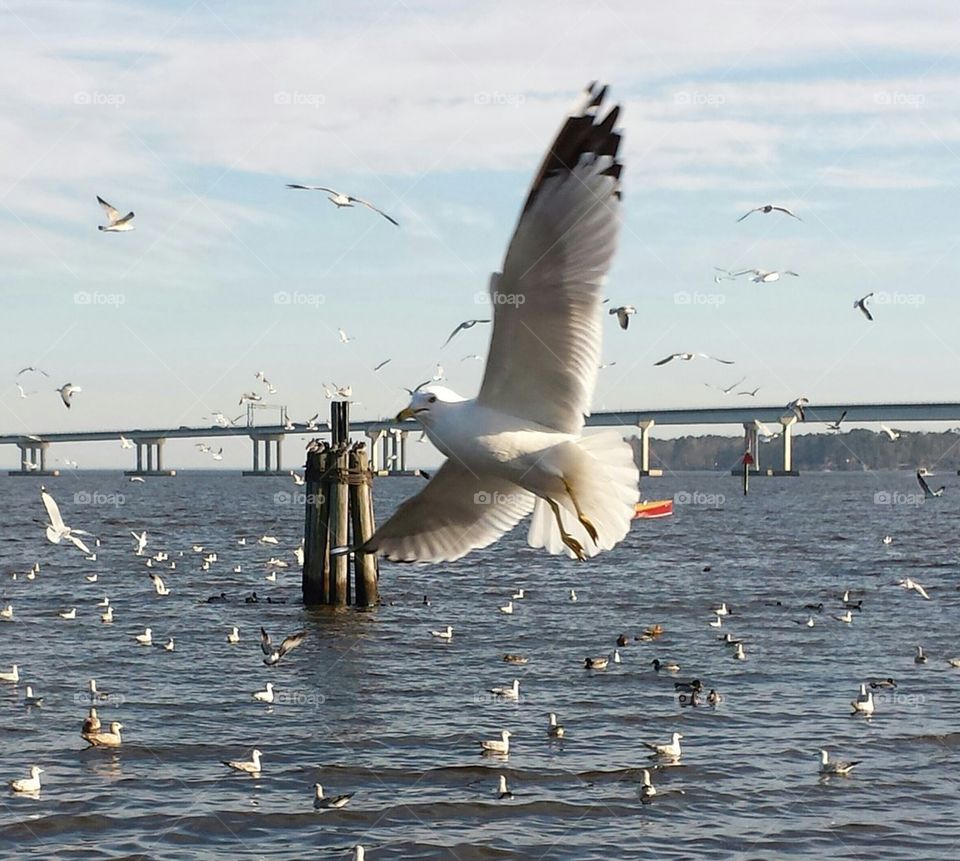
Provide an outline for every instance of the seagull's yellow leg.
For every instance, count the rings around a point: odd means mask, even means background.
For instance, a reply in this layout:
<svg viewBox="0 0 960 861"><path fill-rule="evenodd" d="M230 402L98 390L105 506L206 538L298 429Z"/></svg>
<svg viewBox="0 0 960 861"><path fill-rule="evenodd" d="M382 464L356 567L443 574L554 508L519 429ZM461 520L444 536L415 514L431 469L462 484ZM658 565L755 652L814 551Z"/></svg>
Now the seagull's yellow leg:
<svg viewBox="0 0 960 861"><path fill-rule="evenodd" d="M598 533L595 527L590 520L582 511L569 482L565 478L562 479L565 489L573 504L580 523L582 524L593 541L596 546L598 543Z"/></svg>
<svg viewBox="0 0 960 861"><path fill-rule="evenodd" d="M560 533L562 542L575 554L579 561L584 561L586 557L584 551L582 544L575 538L565 531L562 522L559 505L552 499L546 498L547 503L549 504L555 516Z"/></svg>

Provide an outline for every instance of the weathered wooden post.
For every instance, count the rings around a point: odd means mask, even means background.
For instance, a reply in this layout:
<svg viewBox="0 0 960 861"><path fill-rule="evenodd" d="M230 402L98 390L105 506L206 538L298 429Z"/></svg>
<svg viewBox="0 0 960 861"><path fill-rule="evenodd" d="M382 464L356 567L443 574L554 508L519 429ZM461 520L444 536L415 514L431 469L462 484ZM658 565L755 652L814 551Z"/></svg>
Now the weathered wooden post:
<svg viewBox="0 0 960 861"><path fill-rule="evenodd" d="M368 459L364 444L360 443L351 449L350 472L352 480L350 485L352 528L354 539L354 546L358 546L373 534L375 527L372 491L373 475L368 465ZM378 561L375 554L356 553L354 561L355 591L355 605L360 606L372 606L378 603L379 598L378 585Z"/></svg>
<svg viewBox="0 0 960 861"><path fill-rule="evenodd" d="M304 604L346 605L352 603L363 606L377 603L378 597L378 568L376 556L368 554L355 554L354 565L355 581L353 590L350 583L350 556L346 548L360 546L374 531L372 495L372 476L367 465L367 458L362 444L351 446L349 436L349 404L337 401L331 407L331 444L313 442L308 450L305 479L306 495L302 587Z"/></svg>

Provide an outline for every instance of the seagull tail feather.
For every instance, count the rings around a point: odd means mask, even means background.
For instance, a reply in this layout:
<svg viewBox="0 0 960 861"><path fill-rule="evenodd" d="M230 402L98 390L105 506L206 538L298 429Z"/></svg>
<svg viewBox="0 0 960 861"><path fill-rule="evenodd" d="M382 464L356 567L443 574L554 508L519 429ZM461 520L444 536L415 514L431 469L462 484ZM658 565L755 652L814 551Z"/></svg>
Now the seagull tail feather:
<svg viewBox="0 0 960 861"><path fill-rule="evenodd" d="M630 445L623 439L619 431L614 430L585 436L578 440L557 444L545 458L572 488L581 510L597 531L598 539L595 543L577 516L573 501L563 492L552 496L559 505L564 530L580 542L586 555L592 556L603 550L611 549L625 537L630 528L638 498L638 472ZM575 555L563 543L554 514L545 499L537 498L528 535L528 544L533 547L542 547L552 554Z"/></svg>

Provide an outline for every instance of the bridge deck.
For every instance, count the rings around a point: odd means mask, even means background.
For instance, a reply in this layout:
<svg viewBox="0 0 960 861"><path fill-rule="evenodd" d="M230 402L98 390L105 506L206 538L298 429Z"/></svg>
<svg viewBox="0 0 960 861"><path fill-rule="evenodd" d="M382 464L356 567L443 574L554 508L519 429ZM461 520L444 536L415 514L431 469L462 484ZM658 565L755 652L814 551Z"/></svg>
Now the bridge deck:
<svg viewBox="0 0 960 861"><path fill-rule="evenodd" d="M787 411L781 406L745 405L734 407L679 408L638 410L600 411L587 417L587 427L616 427L635 428L639 421L650 420L661 426L698 426L748 423L756 420L766 423L776 423ZM116 441L122 435L133 440L146 439L208 438L259 435L280 435L327 434L329 429L308 430L304 424L295 424L295 430L287 430L283 425L271 426L191 427L53 432L49 433L0 435L0 444L16 444L31 440L47 442ZM931 403L841 404L810 405L806 409L806 425L833 422L846 410L846 424L881 421L887 424L910 422L960 422L960 403L935 402ZM358 433L401 426L412 430L417 426L412 420L399 425L389 419L350 422L351 431Z"/></svg>

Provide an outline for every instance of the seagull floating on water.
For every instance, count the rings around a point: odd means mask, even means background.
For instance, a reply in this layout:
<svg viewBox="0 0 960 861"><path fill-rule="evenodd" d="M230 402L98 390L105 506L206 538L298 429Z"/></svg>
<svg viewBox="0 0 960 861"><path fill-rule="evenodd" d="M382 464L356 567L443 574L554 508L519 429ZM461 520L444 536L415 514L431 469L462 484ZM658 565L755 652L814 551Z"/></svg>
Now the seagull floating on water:
<svg viewBox="0 0 960 861"><path fill-rule="evenodd" d="M275 698L272 682L267 682L264 690L255 691L251 695L254 700L266 703L273 703Z"/></svg>
<svg viewBox="0 0 960 861"><path fill-rule="evenodd" d="M497 796L499 800L509 800L514 798L513 793L509 790L506 777L504 774L499 775L498 783Z"/></svg>
<svg viewBox="0 0 960 861"><path fill-rule="evenodd" d="M828 750L820 749L820 761L819 774L822 776L846 776L862 761L830 761Z"/></svg>
<svg viewBox="0 0 960 861"><path fill-rule="evenodd" d="M43 769L35 765L30 768L30 778L15 779L8 782L12 791L16 793L39 793L41 787L40 774L43 773Z"/></svg>
<svg viewBox="0 0 960 861"><path fill-rule="evenodd" d="M261 752L257 749L253 749L251 755L251 760L247 761L222 761L222 763L232 769L249 774L258 776L261 772Z"/></svg>
<svg viewBox="0 0 960 861"><path fill-rule="evenodd" d="M122 743L121 731L123 724L116 721L111 722L109 731L105 731L99 730L82 734L84 739L93 747L119 747Z"/></svg>
<svg viewBox="0 0 960 861"><path fill-rule="evenodd" d="M152 645L152 633L151 628L147 627L142 634L135 635L135 639L139 644L148 646Z"/></svg>
<svg viewBox="0 0 960 861"><path fill-rule="evenodd" d="M548 735L555 738L563 738L565 733L564 727L557 722L556 714L551 712L549 715L549 721L547 731Z"/></svg>
<svg viewBox="0 0 960 861"><path fill-rule="evenodd" d="M316 782L315 789L314 808L318 810L339 809L346 806L355 793L349 793L328 797L324 795L322 785Z"/></svg>
<svg viewBox="0 0 960 861"><path fill-rule="evenodd" d="M649 803L656 794L657 792L651 781L650 773L648 769L642 769L642 783L639 792L642 802Z"/></svg>
<svg viewBox="0 0 960 861"><path fill-rule="evenodd" d="M865 684L861 684L857 699L850 702L853 710L853 714L861 714L868 717L872 716L875 710L875 706L872 691L867 691Z"/></svg>
<svg viewBox="0 0 960 861"><path fill-rule="evenodd" d="M493 687L488 691L495 697L505 699L518 700L520 683L518 679L514 679L510 687Z"/></svg>
<svg viewBox="0 0 960 861"><path fill-rule="evenodd" d="M19 682L20 678L19 669L17 664L13 664L10 671L0 671L0 681L2 681L15 684Z"/></svg>
<svg viewBox="0 0 960 861"><path fill-rule="evenodd" d="M431 631L431 635L436 638L444 640L451 640L453 636L453 630L452 626L448 625L445 629L438 631Z"/></svg>
<svg viewBox="0 0 960 861"><path fill-rule="evenodd" d="M680 733L674 731L671 742L664 744L660 744L643 742L644 746L653 751L654 755L676 759L680 759L682 752L680 741L684 736Z"/></svg>
<svg viewBox="0 0 960 861"><path fill-rule="evenodd" d="M510 732L506 730L502 730L500 740L484 740L480 742L481 747L484 752L494 753L504 755L509 754L509 749L510 745L509 740L511 736Z"/></svg>

